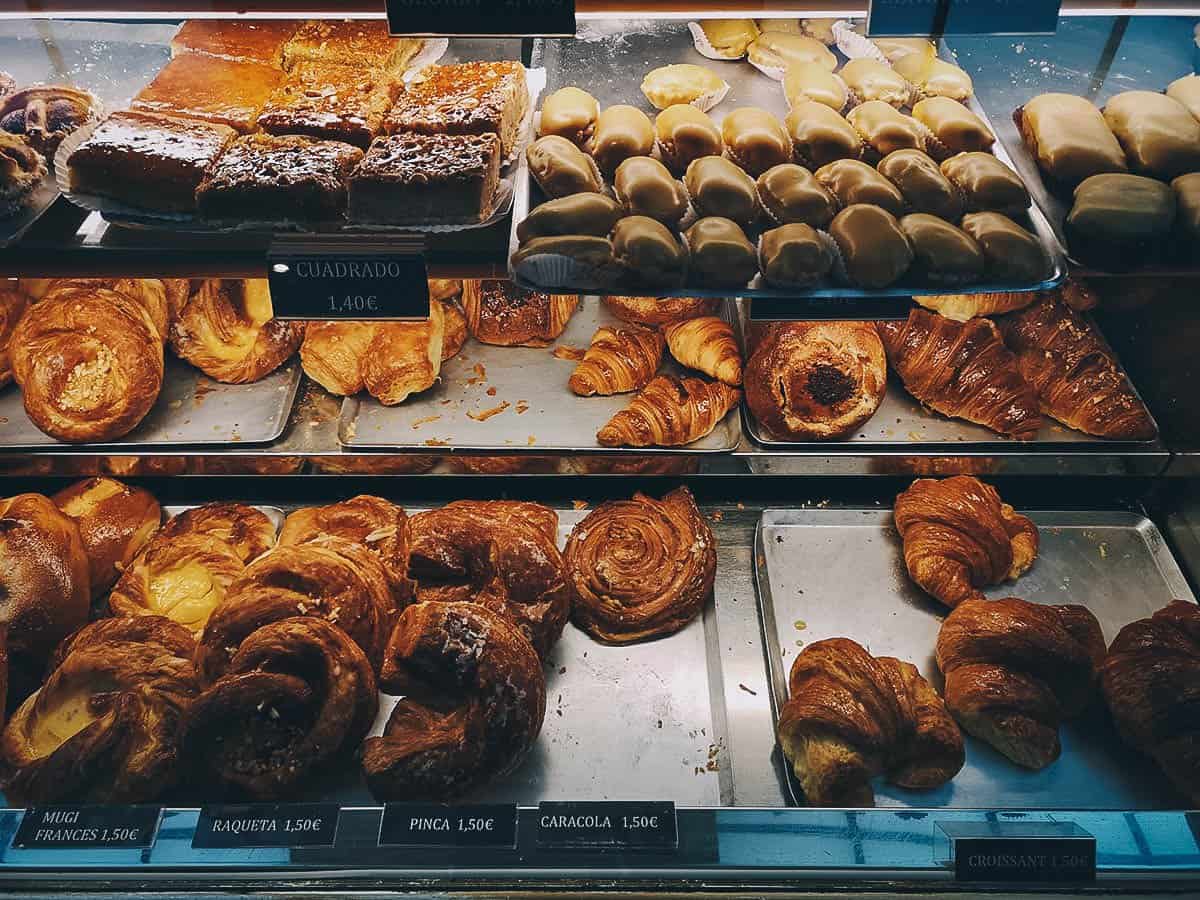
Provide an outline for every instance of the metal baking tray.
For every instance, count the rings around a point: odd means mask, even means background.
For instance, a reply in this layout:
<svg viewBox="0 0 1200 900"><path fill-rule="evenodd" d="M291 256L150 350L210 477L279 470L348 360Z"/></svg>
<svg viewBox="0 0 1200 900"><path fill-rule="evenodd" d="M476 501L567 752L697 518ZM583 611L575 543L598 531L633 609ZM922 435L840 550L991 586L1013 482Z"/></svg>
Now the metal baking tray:
<svg viewBox="0 0 1200 900"><path fill-rule="evenodd" d="M21 239L25 234L50 208L60 195L53 172L48 172L31 193L27 204L13 216L0 219L0 248L7 247Z"/></svg>
<svg viewBox="0 0 1200 900"><path fill-rule="evenodd" d="M222 384L204 375L197 369L167 353L162 388L158 400L138 427L116 442L74 444L60 441L40 431L29 418L24 409L20 390L15 384L0 392L0 448L10 450L55 448L59 449L130 451L155 447L227 444L263 444L275 441L286 428L301 379L301 369L298 361L294 359L257 383L241 385Z"/></svg>
<svg viewBox="0 0 1200 900"><path fill-rule="evenodd" d="M825 638L850 637L877 655L893 655L911 662L941 690L943 683L933 658L936 639L946 609L910 582L890 510L868 509L764 510L756 535L755 572L776 721L785 698L789 667L802 646ZM1021 769L982 742L967 735L967 763L955 779L935 792L910 791L876 780L876 805L889 807L1136 810L1178 808L1182 800L1156 768L1119 739L1099 698L1091 710L1062 728L1062 758L1038 772ZM1019 596L1032 602L1083 604L1095 614L1109 643L1125 624L1148 615L1175 599L1196 600L1156 526L1147 517L1128 511L1045 511L1028 513L1040 529L1041 549L1033 569L1017 581L984 591L991 598ZM802 793L778 749L774 761L797 803Z"/></svg>
<svg viewBox="0 0 1200 900"><path fill-rule="evenodd" d="M603 397L578 397L566 385L577 361L555 357L554 346L543 348L485 346L472 338L458 355L444 364L437 385L391 408L365 395L344 399L339 425L339 442L347 449L388 449L461 451L601 452L680 453L680 447L604 448L597 443L595 433L615 414L629 405L634 393ZM582 297L578 309L555 345L585 350L598 327L623 324L595 296ZM685 447L688 453L719 453L735 451L742 437L736 408L707 436ZM683 373L683 369L664 352L663 372ZM507 407L482 421L472 418L500 408L507 403Z"/></svg>
<svg viewBox="0 0 1200 900"><path fill-rule="evenodd" d="M692 37L684 21L582 22L579 38L574 41L536 41L532 65L546 68L549 91L567 85L579 85L596 97L602 108L619 103L635 104L653 118L656 113L638 89L642 77L651 70L671 63L690 63L705 66L720 75L731 87L727 97L709 113L718 123L732 110L745 106L759 106L783 118L789 110L781 83L773 80L743 60L723 62L707 59L695 50ZM907 298L914 293L979 293L1040 291L1055 287L1067 276L1061 248L1040 210L1034 204L1024 224L1037 236L1051 261L1052 271L1045 281L1032 284L1006 284L989 281L948 290L904 283L873 291L824 282L810 289L776 289L763 286L742 289L710 288L699 285L663 292L662 296L748 296L787 299L810 298ZM542 290L511 266L511 256L519 247L515 227L545 198L524 167L517 175L509 253L511 278L522 287ZM1013 165L1004 147L998 140L993 151L1002 162ZM974 97L967 105L987 123L988 117ZM595 285L580 285L580 289L592 291ZM838 52L839 68L846 56ZM943 45L940 52L948 56L950 51ZM748 235L754 242L757 232Z"/></svg>

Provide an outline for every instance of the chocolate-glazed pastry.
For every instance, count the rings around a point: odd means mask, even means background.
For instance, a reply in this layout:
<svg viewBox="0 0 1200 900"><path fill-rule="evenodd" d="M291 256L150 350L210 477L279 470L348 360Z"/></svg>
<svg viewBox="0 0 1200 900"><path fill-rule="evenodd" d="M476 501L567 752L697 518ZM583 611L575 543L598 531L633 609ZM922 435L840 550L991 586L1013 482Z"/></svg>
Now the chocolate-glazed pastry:
<svg viewBox="0 0 1200 900"><path fill-rule="evenodd" d="M995 135L987 125L973 112L961 103L945 97L930 97L920 101L913 107L912 116L927 128L941 144L953 153L988 150L995 144Z"/></svg>
<svg viewBox="0 0 1200 900"><path fill-rule="evenodd" d="M1127 172L1125 156L1118 141L1109 128L1099 110L1085 98L1063 93L1046 93L1033 98L1020 109L1015 117L1022 137L1044 174L1063 185L1070 187L1095 174Z"/></svg>
<svg viewBox="0 0 1200 900"><path fill-rule="evenodd" d="M618 270L615 263L612 243L607 237L574 234L531 238L524 242L512 257L512 264L517 267L531 258L546 255L567 257L575 262L585 273L582 277L597 285L606 285L615 280ZM548 289L573 287L573 284L541 283L540 286Z"/></svg>
<svg viewBox="0 0 1200 900"><path fill-rule="evenodd" d="M98 118L100 103L90 92L66 85L38 85L7 95L0 103L0 128L10 133L24 136L36 150L51 160L62 140L75 130Z"/></svg>
<svg viewBox="0 0 1200 900"><path fill-rule="evenodd" d="M895 216L902 215L904 207L904 197L895 185L869 165L856 160L843 159L831 163L818 169L815 174L817 180L834 193L844 208L854 204L869 204L878 206Z"/></svg>
<svg viewBox="0 0 1200 900"><path fill-rule="evenodd" d="M855 286L869 289L888 287L903 277L913 263L913 250L908 238L895 216L880 207L856 203L844 209L832 222L829 231L839 248L847 279Z"/></svg>
<svg viewBox="0 0 1200 900"><path fill-rule="evenodd" d="M1074 203L1064 223L1065 236L1073 257L1098 268L1118 270L1140 266L1157 255L1173 228L1175 216L1175 196L1170 186L1143 176L1120 174L1104 174L1085 179L1075 190Z"/></svg>
<svg viewBox="0 0 1200 900"><path fill-rule="evenodd" d="M655 122L657 145L664 163L675 172L684 172L693 161L708 156L719 156L723 151L723 141L721 131L710 116L690 104L678 104L669 107L658 115Z"/></svg>
<svg viewBox="0 0 1200 900"><path fill-rule="evenodd" d="M758 217L760 209L755 181L746 172L723 157L711 156L696 160L689 165L684 182L693 204L702 216L719 216L731 219L744 227L753 224Z"/></svg>
<svg viewBox="0 0 1200 900"><path fill-rule="evenodd" d="M926 150L926 134L921 124L911 117L899 112L893 107L882 101L868 101L853 109L847 114L847 121L856 129L864 143L879 158L901 149Z"/></svg>
<svg viewBox="0 0 1200 900"><path fill-rule="evenodd" d="M767 111L753 107L744 107L729 114L722 124L722 135L729 158L752 176L756 177L773 166L790 160L792 156L792 144L789 134L777 117Z"/></svg>
<svg viewBox="0 0 1200 900"><path fill-rule="evenodd" d="M808 224L816 228L825 228L839 209L837 198L806 169L798 165L787 163L774 167L761 175L757 182L759 198L771 218L779 224L796 223Z"/></svg>
<svg viewBox="0 0 1200 900"><path fill-rule="evenodd" d="M683 284L687 263L687 251L666 226L656 220L643 216L630 216L619 220L612 233L613 257L631 282L656 287L676 287Z"/></svg>
<svg viewBox="0 0 1200 900"><path fill-rule="evenodd" d="M922 213L913 213L903 217L899 222L912 246L914 258L911 274L922 283L950 286L970 284L982 279L986 266L986 259L978 243L964 231L933 215Z"/></svg>
<svg viewBox="0 0 1200 900"><path fill-rule="evenodd" d="M1167 95L1149 91L1127 91L1111 97L1103 110L1104 119L1123 148L1131 170L1135 173L1165 180L1200 169L1200 124L1183 104Z"/></svg>
<svg viewBox="0 0 1200 900"><path fill-rule="evenodd" d="M687 195L682 184L674 178L664 165L651 157L632 157L622 162L615 172L614 191L617 199L622 205L627 215L643 215L657 220L670 227L676 227L687 211L688 207Z"/></svg>
<svg viewBox="0 0 1200 900"><path fill-rule="evenodd" d="M615 200L601 193L587 192L551 200L536 207L529 214L517 227L518 241L522 244L534 238L573 234L606 237L622 214L621 206Z"/></svg>
<svg viewBox="0 0 1200 900"><path fill-rule="evenodd" d="M685 241L689 254L689 271L694 274L699 283L721 287L744 287L758 272L757 251L739 225L730 219L718 217L707 217L699 220L685 233Z"/></svg>
<svg viewBox="0 0 1200 900"><path fill-rule="evenodd" d="M539 139L529 146L526 153L531 175L549 198L557 198L584 192L602 192L604 188L603 179L594 159L583 152L574 144L565 138L554 135L549 135Z"/></svg>
<svg viewBox="0 0 1200 900"><path fill-rule="evenodd" d="M640 110L630 105L615 105L602 111L598 117L590 151L602 171L611 175L625 159L636 156L647 156L653 151L655 140L655 129L648 117Z"/></svg>
<svg viewBox="0 0 1200 900"><path fill-rule="evenodd" d="M1017 173L991 154L983 152L968 152L959 154L943 162L941 168L942 173L961 193L966 209L971 212L990 211L999 212L1009 216L1019 216L1025 214L1031 202L1029 193Z"/></svg>
<svg viewBox="0 0 1200 900"><path fill-rule="evenodd" d="M1166 95L1184 105L1195 119L1200 120L1200 75L1192 74L1180 78L1172 82L1166 89Z"/></svg>
<svg viewBox="0 0 1200 900"><path fill-rule="evenodd" d="M880 161L877 168L878 172L898 187L905 200L906 208L911 212L931 214L951 222L957 222L963 212L963 202L959 192L943 173L942 169L926 154L918 150L905 149L895 151Z"/></svg>
<svg viewBox="0 0 1200 900"><path fill-rule="evenodd" d="M1181 176L1173 180L1171 186L1175 195L1177 210L1175 230L1177 249L1182 257L1192 259L1200 258L1200 172Z"/></svg>
<svg viewBox="0 0 1200 900"><path fill-rule="evenodd" d="M834 259L832 249L819 233L808 224L786 224L765 232L760 239L760 264L765 280L773 286L783 288L808 287L826 277L833 267Z"/></svg>
<svg viewBox="0 0 1200 900"><path fill-rule="evenodd" d="M592 137L600 111L597 100L587 92L577 87L568 86L560 89L549 95L543 103L539 127L539 136L556 135L567 139L581 147L585 146Z"/></svg>
<svg viewBox="0 0 1200 900"><path fill-rule="evenodd" d="M898 108L908 105L912 99L913 89L912 85L889 65L870 58L858 58L850 61L838 72L848 88L859 102L879 100Z"/></svg>
<svg viewBox="0 0 1200 900"><path fill-rule="evenodd" d="M951 63L936 57L925 57L919 54L908 54L895 61L893 65L897 73L913 85L922 97L942 97L957 101L966 101L973 93L972 81L965 71Z"/></svg>
<svg viewBox="0 0 1200 900"><path fill-rule="evenodd" d="M824 66L814 63L797 63L788 67L783 81L785 96L793 108L799 100L809 100L822 104L839 113L845 108L848 98L848 90L843 80Z"/></svg>
<svg viewBox="0 0 1200 900"><path fill-rule="evenodd" d="M748 47L747 54L748 60L755 65L763 68L783 71L793 64L816 64L831 72L837 67L837 58L822 42L804 35L769 32L762 35Z"/></svg>
<svg viewBox="0 0 1200 900"><path fill-rule="evenodd" d="M784 121L793 143L794 155L797 162L809 168L818 168L839 159L859 159L863 153L863 141L857 130L839 113L819 102L801 99L794 102L791 110Z"/></svg>
<svg viewBox="0 0 1200 900"><path fill-rule="evenodd" d="M979 244L987 261L987 275L991 281L1026 284L1039 282L1047 278L1050 272L1050 261L1044 249L1035 236L1003 214L992 212L981 212L964 215L960 227Z"/></svg>

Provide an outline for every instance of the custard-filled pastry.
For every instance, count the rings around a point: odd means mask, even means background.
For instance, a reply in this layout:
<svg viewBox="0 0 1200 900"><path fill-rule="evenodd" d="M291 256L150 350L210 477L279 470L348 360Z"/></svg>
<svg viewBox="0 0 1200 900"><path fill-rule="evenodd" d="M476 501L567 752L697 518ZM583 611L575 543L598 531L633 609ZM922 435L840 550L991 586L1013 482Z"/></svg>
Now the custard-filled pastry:
<svg viewBox="0 0 1200 900"><path fill-rule="evenodd" d="M600 327L593 336L588 349L569 379L568 385L572 392L579 396L609 395L634 391L644 387L657 371L662 358L664 339L660 332L633 325L620 328Z"/></svg>
<svg viewBox="0 0 1200 900"><path fill-rule="evenodd" d="M684 236L688 254L688 269L696 279L702 283L718 287L744 287L758 272L757 251L740 226L734 220L718 217L706 217L699 220L688 229Z"/></svg>
<svg viewBox="0 0 1200 900"><path fill-rule="evenodd" d="M852 109L847 116L847 120L858 132L865 146L874 157L883 157L897 150L904 149L927 150L926 132L921 124L911 117L899 112L893 107L882 101L868 101Z"/></svg>
<svg viewBox="0 0 1200 900"><path fill-rule="evenodd" d="M770 285L782 288L810 286L828 275L834 264L834 253L830 242L809 225L800 223L792 223L764 232L760 239L759 253L761 270L764 278Z"/></svg>
<svg viewBox="0 0 1200 900"><path fill-rule="evenodd" d="M759 36L759 31L753 19L705 19L700 24L704 36L717 57L725 59L739 59L746 55L748 48Z"/></svg>
<svg viewBox="0 0 1200 900"><path fill-rule="evenodd" d="M1175 195L1169 185L1144 176L1124 174L1106 174L1089 177L1077 186L1072 207L1064 222L1064 231L1072 257L1101 269L1117 270L1137 267L1158 256L1173 231L1176 213Z"/></svg>
<svg viewBox="0 0 1200 900"><path fill-rule="evenodd" d="M987 125L973 112L961 103L948 98L935 96L920 101L913 107L912 116L929 130L940 143L952 153L986 151L995 144L995 135Z"/></svg>
<svg viewBox="0 0 1200 900"><path fill-rule="evenodd" d="M29 296L19 290L2 289L0 293L0 387L7 385L12 379L11 353L10 346L12 335L18 323L31 304Z"/></svg>
<svg viewBox="0 0 1200 900"><path fill-rule="evenodd" d="M792 140L795 160L803 166L815 169L841 159L857 160L864 154L864 143L858 131L839 113L821 103L811 100L796 100L786 118L785 125Z"/></svg>
<svg viewBox="0 0 1200 900"><path fill-rule="evenodd" d="M139 619L104 619L83 628L59 647L44 685L21 705L5 729L0 744L5 763L14 771L5 789L14 802L33 804L79 803L108 804L153 802L179 781L183 772L178 735L181 717L198 693L191 657L194 643L189 632L164 618L146 617Z"/></svg>
<svg viewBox="0 0 1200 900"><path fill-rule="evenodd" d="M751 176L756 177L773 166L791 160L793 150L790 135L778 118L765 110L754 107L743 107L731 112L722 122L722 135L728 157Z"/></svg>
<svg viewBox="0 0 1200 900"><path fill-rule="evenodd" d="M721 156L724 147L721 130L706 113L689 104L676 104L666 108L656 117L655 124L657 146L664 163L675 172L685 172L694 160L710 156Z"/></svg>
<svg viewBox="0 0 1200 900"><path fill-rule="evenodd" d="M636 156L648 156L653 151L655 140L655 129L649 118L640 110L630 105L615 105L605 109L599 115L590 149L591 154L602 171L611 175L625 159Z"/></svg>
<svg viewBox="0 0 1200 900"><path fill-rule="evenodd" d="M642 93L656 109L663 110L678 104L693 104L700 109L707 110L718 104L730 87L717 73L702 66L690 64L674 64L655 69L647 74L641 85Z"/></svg>
<svg viewBox="0 0 1200 900"><path fill-rule="evenodd" d="M374 334L367 352L362 359L362 379L367 392L385 406L394 406L404 402L413 394L429 389L438 379L446 347L447 304L430 302L428 319L374 323Z"/></svg>
<svg viewBox="0 0 1200 900"><path fill-rule="evenodd" d="M1194 118L1200 121L1200 75L1192 74L1175 80L1166 88L1166 95L1180 103L1191 113Z"/></svg>
<svg viewBox="0 0 1200 900"><path fill-rule="evenodd" d="M566 138L555 135L548 135L540 138L528 147L526 155L531 175L545 194L552 199L584 192L602 192L604 186L602 177L595 160Z"/></svg>
<svg viewBox="0 0 1200 900"><path fill-rule="evenodd" d="M252 506L239 503L213 502L184 511L171 518L155 536L155 542L169 542L188 534L209 535L227 544L244 563L249 563L276 545L276 528L266 514Z"/></svg>
<svg viewBox="0 0 1200 900"><path fill-rule="evenodd" d="M518 224L517 231L518 241L522 244L535 238L568 235L588 235L606 237L623 213L622 206L610 197L598 192L587 192L551 200L534 208L525 219Z"/></svg>
<svg viewBox="0 0 1200 900"><path fill-rule="evenodd" d="M683 185L675 179L662 163L648 156L628 158L618 166L614 180L614 191L626 214L648 216L670 227L676 227L688 210L688 199Z"/></svg>
<svg viewBox="0 0 1200 900"><path fill-rule="evenodd" d="M808 170L796 164L786 163L775 167L762 174L757 181L758 194L764 208L773 220L778 224L801 223L818 228L826 228L838 210L838 199Z"/></svg>
<svg viewBox="0 0 1200 900"><path fill-rule="evenodd" d="M1168 95L1150 91L1136 90L1118 93L1109 99L1103 110L1104 120L1121 144L1132 172L1165 180L1200 169L1200 123L1183 104Z"/></svg>
<svg viewBox="0 0 1200 900"><path fill-rule="evenodd" d="M1174 179L1171 184L1176 201L1175 237L1180 252L1190 258L1196 258L1200 253L1200 173L1191 173Z"/></svg>
<svg viewBox="0 0 1200 900"><path fill-rule="evenodd" d="M378 801L451 800L517 769L534 745L544 721L546 697L545 679L539 658L521 632L502 615L472 602L419 604L404 611L388 646L380 684L385 691L401 696L380 736L368 738L363 745L362 765L370 791Z"/></svg>
<svg viewBox="0 0 1200 900"><path fill-rule="evenodd" d="M1064 93L1046 93L1033 98L1020 109L1015 116L1020 133L1043 173L1053 181L1070 188L1092 175L1104 173L1120 173L1128 170L1124 152L1098 109L1088 99Z"/></svg>
<svg viewBox="0 0 1200 900"><path fill-rule="evenodd" d="M774 76L781 76L791 65L804 64L817 65L832 73L837 67L837 58L822 42L806 35L775 32L766 32L747 48L747 57L752 64Z"/></svg>
<svg viewBox="0 0 1200 900"><path fill-rule="evenodd" d="M790 107L794 108L797 103L804 101L812 101L826 106L836 113L841 113L848 101L848 90L842 78L819 63L802 62L787 66L783 80L784 92Z"/></svg>
<svg viewBox="0 0 1200 900"><path fill-rule="evenodd" d="M715 316L706 316L664 326L663 330L670 353L682 365L701 372L726 384L737 386L742 384L742 356L732 326L723 319Z"/></svg>
<svg viewBox="0 0 1200 900"><path fill-rule="evenodd" d="M465 281L462 299L470 333L482 343L504 346L545 347L558 338L565 329L578 305L578 295L551 295L518 289L509 281Z"/></svg>
<svg viewBox="0 0 1200 900"><path fill-rule="evenodd" d="M986 260L982 250L974 239L964 231L936 216L925 213L911 213L900 220L901 227L909 239L914 256L911 274L924 283L949 286L959 286L979 281L985 272Z"/></svg>
<svg viewBox="0 0 1200 900"><path fill-rule="evenodd" d="M950 781L966 763L963 736L934 688L911 663L892 657L875 657L853 640L835 637L808 645L794 660L789 676L789 698L781 708L778 729L780 746L803 790L805 804L811 807L872 807L875 797L871 779L881 775L889 782L911 790L932 790Z"/></svg>
<svg viewBox="0 0 1200 900"><path fill-rule="evenodd" d="M856 204L866 204L874 206L895 216L901 215L904 210L904 196L895 185L871 166L858 160L840 159L823 166L815 172L816 179L836 196L843 209Z"/></svg>
<svg viewBox="0 0 1200 900"><path fill-rule="evenodd" d="M963 214L963 201L960 193L933 159L921 151L913 149L903 149L892 152L878 163L877 171L899 188L905 202L905 207L909 212L931 214L951 222L957 222Z"/></svg>
<svg viewBox="0 0 1200 900"><path fill-rule="evenodd" d="M834 440L848 437L873 416L882 401L887 385L885 351L873 327L869 323L843 321L835 322L790 322L773 324L755 348L748 363L745 376L746 403L757 420L775 437L786 440Z"/></svg>
<svg viewBox="0 0 1200 900"><path fill-rule="evenodd" d="M897 108L910 105L914 92L913 85L901 75L891 66L869 58L852 59L838 72L856 101L862 103L879 100Z"/></svg>
<svg viewBox="0 0 1200 900"><path fill-rule="evenodd" d="M299 348L304 332L302 323L274 319L268 281L255 279L243 281L208 279L192 297L170 332L170 345L177 355L216 380L226 383L239 384L259 381L285 363Z"/></svg>
<svg viewBox="0 0 1200 900"><path fill-rule="evenodd" d="M623 321L655 328L668 324L692 318L714 315L719 311L721 300L714 298L699 298L669 297L663 298L606 296L602 301L608 311Z"/></svg>
<svg viewBox="0 0 1200 900"><path fill-rule="evenodd" d="M1106 653L1103 635L1095 617L1084 605L1039 605L1012 597L998 600L968 599L946 617L937 638L936 661L945 678L946 705L964 731L986 742L1017 765L1040 770L1058 758L1061 751L1059 730L1063 721L1081 715L1096 694L1097 671Z"/></svg>
<svg viewBox="0 0 1200 900"><path fill-rule="evenodd" d="M658 221L644 216L628 216L618 222L612 233L613 257L628 283L667 288L681 286L685 279L688 257L686 249L668 228Z"/></svg>
<svg viewBox="0 0 1200 900"><path fill-rule="evenodd" d="M550 135L560 136L581 147L585 146L592 136L600 112L597 100L589 93L577 87L570 86L559 89L548 96L543 103L539 125L539 137Z"/></svg>
<svg viewBox="0 0 1200 900"><path fill-rule="evenodd" d="M758 217L760 210L755 181L742 169L727 159L716 155L694 160L689 166L684 181L689 195L698 213L703 216L716 216L730 219L745 227L752 225Z"/></svg>
<svg viewBox="0 0 1200 900"><path fill-rule="evenodd" d="M967 152L958 154L944 161L941 166L941 171L960 192L968 212L992 211L1011 217L1025 215L1031 203L1029 192L1020 178L1013 170L990 153L980 152Z"/></svg>
<svg viewBox="0 0 1200 900"><path fill-rule="evenodd" d="M829 232L838 246L846 277L851 284L864 288L884 288L902 279L912 265L914 257L911 242L895 216L883 208L859 203L844 208L830 225Z"/></svg>
<svg viewBox="0 0 1200 900"><path fill-rule="evenodd" d="M677 632L701 614L712 594L717 562L717 542L687 487L680 487L659 500L638 493L628 501L606 501L589 513L571 532L564 555L564 567L572 595L572 621L600 642L622 644L662 637Z"/></svg>
<svg viewBox="0 0 1200 900"><path fill-rule="evenodd" d="M892 63L895 71L913 85L920 96L927 98L933 97L965 102L973 95L973 85L970 76L962 69L954 64L934 56L926 56L914 53L903 56Z"/></svg>
<svg viewBox="0 0 1200 900"><path fill-rule="evenodd" d="M1012 283L1035 283L1048 278L1051 262L1044 248L1034 235L1003 214L991 212L970 213L963 217L960 227L979 243L986 258L989 278L996 281Z"/></svg>
<svg viewBox="0 0 1200 900"><path fill-rule="evenodd" d="M632 401L629 407L617 413L597 434L598 443L606 447L684 446L704 437L712 432L741 398L741 390L718 382L710 382L694 377L677 378L671 375L658 375Z"/></svg>

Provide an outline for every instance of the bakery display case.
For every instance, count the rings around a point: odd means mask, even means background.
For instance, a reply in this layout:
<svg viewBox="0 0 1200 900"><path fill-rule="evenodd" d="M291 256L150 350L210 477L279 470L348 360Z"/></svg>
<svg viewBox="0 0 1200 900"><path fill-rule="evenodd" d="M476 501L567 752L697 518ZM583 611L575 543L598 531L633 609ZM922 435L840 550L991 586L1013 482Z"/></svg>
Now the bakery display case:
<svg viewBox="0 0 1200 900"><path fill-rule="evenodd" d="M1200 410L1196 401L1200 6L1136 3L983 9L943 4L578 0L573 4L378 4L269 0L253 4L53 1L0 11L0 756L0 888L16 893L524 895L1195 894L1200 891Z"/></svg>

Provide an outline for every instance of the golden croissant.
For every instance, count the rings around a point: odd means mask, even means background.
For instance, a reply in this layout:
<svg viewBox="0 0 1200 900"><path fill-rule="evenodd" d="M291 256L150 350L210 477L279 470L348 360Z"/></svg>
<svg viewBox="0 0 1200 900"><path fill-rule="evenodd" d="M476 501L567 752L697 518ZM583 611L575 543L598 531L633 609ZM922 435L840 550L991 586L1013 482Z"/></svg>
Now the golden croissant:
<svg viewBox="0 0 1200 900"><path fill-rule="evenodd" d="M742 355L731 325L719 317L705 316L662 326L672 356L682 365L695 369L726 384L740 387L743 377Z"/></svg>
<svg viewBox="0 0 1200 900"><path fill-rule="evenodd" d="M585 355L569 379L568 386L578 396L609 395L637 390L645 386L658 370L664 347L664 339L658 332L636 326L614 328L605 326L597 330Z"/></svg>
<svg viewBox="0 0 1200 900"><path fill-rule="evenodd" d="M740 400L742 391L719 382L711 382L695 377L678 378L672 375L660 375L651 380L633 399L628 408L617 413L596 435L601 446L612 447L681 446L700 439L712 432L725 416Z"/></svg>

